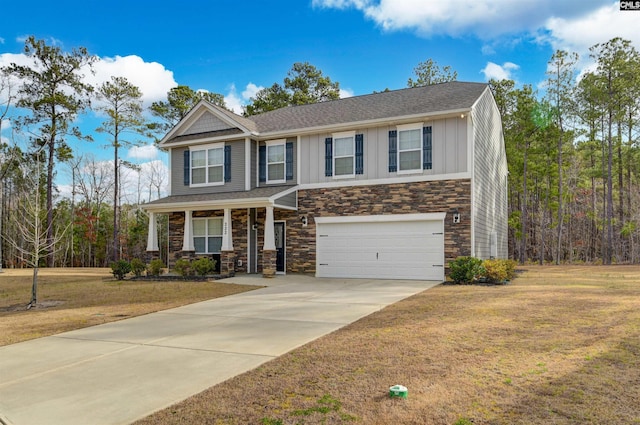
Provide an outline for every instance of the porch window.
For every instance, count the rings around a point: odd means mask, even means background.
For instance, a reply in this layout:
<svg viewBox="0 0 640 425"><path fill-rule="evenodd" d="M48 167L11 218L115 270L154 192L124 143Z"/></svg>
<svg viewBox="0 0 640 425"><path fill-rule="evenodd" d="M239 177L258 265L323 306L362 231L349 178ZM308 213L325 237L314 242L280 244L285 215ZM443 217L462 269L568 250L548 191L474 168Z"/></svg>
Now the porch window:
<svg viewBox="0 0 640 425"><path fill-rule="evenodd" d="M198 150L191 149L191 185L224 184L224 144L217 144L208 146Z"/></svg>
<svg viewBox="0 0 640 425"><path fill-rule="evenodd" d="M223 218L193 218L193 231L195 252L198 254L217 254L221 252L222 240Z"/></svg>
<svg viewBox="0 0 640 425"><path fill-rule="evenodd" d="M267 164L267 183L282 183L286 182L285 169L286 158L285 151L285 145L284 140L280 143L267 144L266 148Z"/></svg>

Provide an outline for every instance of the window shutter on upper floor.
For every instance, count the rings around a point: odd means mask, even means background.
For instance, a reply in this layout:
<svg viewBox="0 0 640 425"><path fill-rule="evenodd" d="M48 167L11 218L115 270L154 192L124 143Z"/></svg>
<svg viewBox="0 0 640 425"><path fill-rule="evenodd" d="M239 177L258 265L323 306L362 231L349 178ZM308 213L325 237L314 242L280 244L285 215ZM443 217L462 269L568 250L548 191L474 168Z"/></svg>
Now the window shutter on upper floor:
<svg viewBox="0 0 640 425"><path fill-rule="evenodd" d="M432 126L423 127L423 169L432 169Z"/></svg>
<svg viewBox="0 0 640 425"><path fill-rule="evenodd" d="M389 172L397 172L397 130L390 130L389 133Z"/></svg>
<svg viewBox="0 0 640 425"><path fill-rule="evenodd" d="M355 174L363 174L364 172L363 144L363 134L356 134L355 139Z"/></svg>
<svg viewBox="0 0 640 425"><path fill-rule="evenodd" d="M183 163L184 171L184 185L189 187L190 183L190 152L188 149L183 152L184 164Z"/></svg>
<svg viewBox="0 0 640 425"><path fill-rule="evenodd" d="M229 145L225 145L224 148L224 181L226 182L230 182L231 180L231 146Z"/></svg>
<svg viewBox="0 0 640 425"><path fill-rule="evenodd" d="M286 145L285 152L286 152L285 156L286 164L286 180L292 180L293 178L293 143L291 142L287 142Z"/></svg>
<svg viewBox="0 0 640 425"><path fill-rule="evenodd" d="M259 181L262 182L266 182L266 146L259 146Z"/></svg>
<svg viewBox="0 0 640 425"><path fill-rule="evenodd" d="M332 147L332 137L331 139L330 137L325 139L325 176L329 177L333 175L332 168L333 168Z"/></svg>

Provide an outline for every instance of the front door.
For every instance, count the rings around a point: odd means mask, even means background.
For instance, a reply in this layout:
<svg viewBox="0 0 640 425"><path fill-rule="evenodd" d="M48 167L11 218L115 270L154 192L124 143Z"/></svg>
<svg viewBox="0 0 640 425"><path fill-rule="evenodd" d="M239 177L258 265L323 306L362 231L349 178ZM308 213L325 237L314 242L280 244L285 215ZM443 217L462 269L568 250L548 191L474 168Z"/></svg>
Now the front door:
<svg viewBox="0 0 640 425"><path fill-rule="evenodd" d="M275 245L277 253L276 258L276 272L285 273L285 248L286 244L285 237L285 222L274 222L274 229Z"/></svg>

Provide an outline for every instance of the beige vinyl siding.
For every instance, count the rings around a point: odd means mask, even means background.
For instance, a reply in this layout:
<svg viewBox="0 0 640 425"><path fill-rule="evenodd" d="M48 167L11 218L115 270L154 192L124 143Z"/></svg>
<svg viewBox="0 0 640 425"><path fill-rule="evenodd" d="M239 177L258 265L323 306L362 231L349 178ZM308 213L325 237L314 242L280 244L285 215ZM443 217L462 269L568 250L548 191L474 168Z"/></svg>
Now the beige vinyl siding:
<svg viewBox="0 0 640 425"><path fill-rule="evenodd" d="M171 195L203 194L210 193L219 193L245 190L244 182L245 176L245 144L244 140L239 140L235 141L225 141L225 145L231 145L231 181L227 182L222 185L212 186L192 187L184 185L184 151L189 148L183 147L171 149Z"/></svg>
<svg viewBox="0 0 640 425"><path fill-rule="evenodd" d="M251 171L250 175L251 181L250 185L251 189L256 188L258 183L258 155L257 148L258 144L256 140L251 140L251 153L250 151L251 159Z"/></svg>
<svg viewBox="0 0 640 425"><path fill-rule="evenodd" d="M499 112L489 89L487 89L475 105L473 111L474 164L472 193L474 209L473 225L474 237L474 256L485 259L491 257L491 234L495 232L497 244L496 249L498 258L507 258L508 254L507 245L507 167L501 123Z"/></svg>
<svg viewBox="0 0 640 425"><path fill-rule="evenodd" d="M317 134L301 137L301 147L303 151L301 155L301 174L299 184L310 184L337 181L349 181L370 180L405 176L394 173L389 173L388 168L389 131L395 129L395 126L380 126L366 129L356 129L356 134L363 134L364 158L364 174L356 175L352 178L340 179L325 176L325 139L333 135L329 133ZM429 170L422 170L423 175L434 175L460 173L467 172L468 156L468 139L467 118L454 117L424 122L424 126L432 125L433 137L432 148L433 168Z"/></svg>
<svg viewBox="0 0 640 425"><path fill-rule="evenodd" d="M276 200L275 199L275 204L279 206L296 208L297 206L297 196L295 191L291 193L281 197Z"/></svg>

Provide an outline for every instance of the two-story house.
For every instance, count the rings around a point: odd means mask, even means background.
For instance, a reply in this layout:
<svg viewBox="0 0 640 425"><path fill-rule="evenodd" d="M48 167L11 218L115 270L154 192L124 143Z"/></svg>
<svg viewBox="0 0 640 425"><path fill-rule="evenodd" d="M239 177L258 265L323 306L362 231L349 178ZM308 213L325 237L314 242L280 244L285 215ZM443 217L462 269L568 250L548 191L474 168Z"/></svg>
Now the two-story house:
<svg viewBox="0 0 640 425"><path fill-rule="evenodd" d="M382 278L444 280L447 263L461 255L483 258L507 256L507 167L500 115L488 84L452 82L371 94L300 106L288 107L245 118L203 100L159 142L170 158L170 196L144 205L150 216L148 250L152 256L159 252L155 215L168 214L170 264L183 257L212 256L218 260L222 275L236 272L261 273L265 276L288 272L315 273L317 277Z"/></svg>

